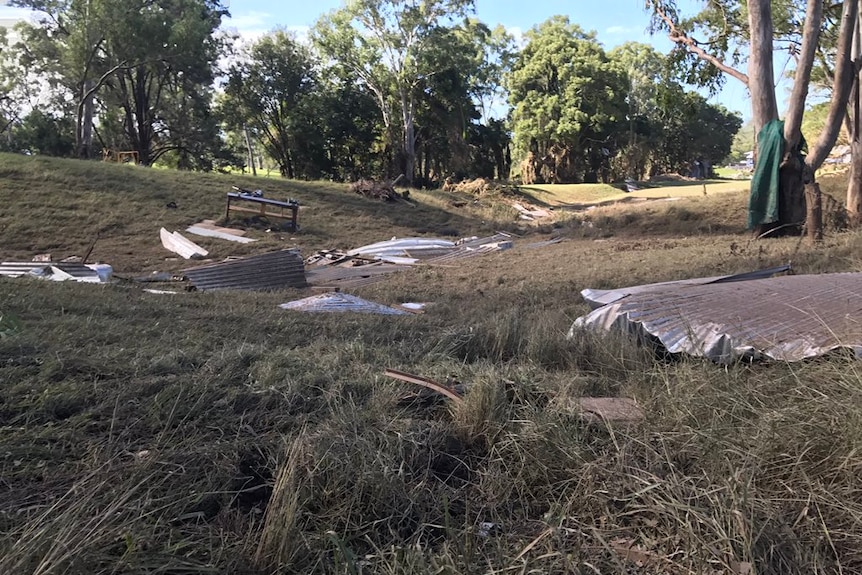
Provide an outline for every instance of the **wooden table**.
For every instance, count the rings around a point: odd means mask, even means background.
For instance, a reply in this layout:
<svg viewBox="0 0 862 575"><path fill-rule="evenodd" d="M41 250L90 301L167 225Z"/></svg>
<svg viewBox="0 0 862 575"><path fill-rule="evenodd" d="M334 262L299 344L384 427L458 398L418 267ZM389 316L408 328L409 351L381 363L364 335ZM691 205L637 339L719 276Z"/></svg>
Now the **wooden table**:
<svg viewBox="0 0 862 575"><path fill-rule="evenodd" d="M280 219L289 222L290 229L294 231L298 230L298 214L299 204L294 201L280 201L243 193L228 192L227 199L225 221L229 220L230 212L237 212L253 214L260 217Z"/></svg>

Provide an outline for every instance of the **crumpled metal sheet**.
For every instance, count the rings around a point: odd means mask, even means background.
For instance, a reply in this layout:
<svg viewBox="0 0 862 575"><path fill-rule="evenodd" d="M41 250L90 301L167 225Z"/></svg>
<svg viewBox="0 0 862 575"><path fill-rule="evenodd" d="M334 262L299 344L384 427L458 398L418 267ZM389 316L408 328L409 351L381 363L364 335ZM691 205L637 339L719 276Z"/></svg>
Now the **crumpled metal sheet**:
<svg viewBox="0 0 862 575"><path fill-rule="evenodd" d="M612 303L632 294L663 291L671 287L686 285L696 285L742 281L772 277L777 274L791 271L790 264L776 267L733 275L717 276L662 282L609 290L585 289L581 291L581 295L593 309Z"/></svg>
<svg viewBox="0 0 862 575"><path fill-rule="evenodd" d="M669 286L658 291L631 293L611 304L599 308L575 321L569 334L580 328L615 329L645 337L653 336L670 352L706 357L719 363L726 363L745 358L769 358L785 361L796 361L825 354L835 349L847 348L862 356L862 273L787 276L734 282Z"/></svg>

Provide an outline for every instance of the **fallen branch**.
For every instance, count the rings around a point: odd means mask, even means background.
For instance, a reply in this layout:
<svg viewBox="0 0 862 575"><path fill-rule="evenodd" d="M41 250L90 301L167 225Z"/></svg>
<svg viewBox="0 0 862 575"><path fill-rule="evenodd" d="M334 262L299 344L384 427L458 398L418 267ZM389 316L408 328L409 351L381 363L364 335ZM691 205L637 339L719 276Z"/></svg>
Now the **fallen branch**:
<svg viewBox="0 0 862 575"><path fill-rule="evenodd" d="M416 384L433 390L448 397L457 403L463 403L463 397L453 389L445 385L426 378L391 369L386 369L384 375L407 382Z"/></svg>

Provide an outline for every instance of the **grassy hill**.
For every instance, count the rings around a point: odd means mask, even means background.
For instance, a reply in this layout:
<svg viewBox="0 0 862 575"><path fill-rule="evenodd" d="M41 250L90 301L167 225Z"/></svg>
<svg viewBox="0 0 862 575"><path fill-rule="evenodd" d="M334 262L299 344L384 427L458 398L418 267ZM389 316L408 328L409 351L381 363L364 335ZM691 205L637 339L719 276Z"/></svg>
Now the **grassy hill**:
<svg viewBox="0 0 862 575"><path fill-rule="evenodd" d="M857 360L838 356L797 364L717 365L687 358L666 361L622 338L584 336L572 341L563 338L573 319L587 310L577 291L741 271L792 262L798 273L858 270L862 235L832 233L816 248L794 238L752 243L744 229L746 194L707 195L670 202L647 202L581 211L558 207L548 222L523 222L502 196L467 198L439 192L410 192L411 203L385 204L348 193L346 186L159 171L134 167L0 155L0 260L9 261L49 251L55 258L83 254L97 237L91 258L111 263L120 275L184 267L158 243L158 227L181 230L203 218L219 220L230 185L264 189L268 197L295 197L303 204L296 234L252 226L247 233L261 241L242 246L201 238L215 258L296 246L305 254L409 235L453 237L507 230L516 233L514 249L439 267L420 267L354 292L379 303L431 302L425 314L407 317L297 314L276 307L307 292L150 294L131 282L97 285L0 279L0 573L548 573L805 573L862 571L862 495L857 484L862 465L862 391ZM628 427L588 425L568 405L582 395L634 397L647 415L643 423ZM414 396L419 388L383 376L388 367L467 387L464 404ZM565 241L537 248L528 244L554 236Z"/></svg>

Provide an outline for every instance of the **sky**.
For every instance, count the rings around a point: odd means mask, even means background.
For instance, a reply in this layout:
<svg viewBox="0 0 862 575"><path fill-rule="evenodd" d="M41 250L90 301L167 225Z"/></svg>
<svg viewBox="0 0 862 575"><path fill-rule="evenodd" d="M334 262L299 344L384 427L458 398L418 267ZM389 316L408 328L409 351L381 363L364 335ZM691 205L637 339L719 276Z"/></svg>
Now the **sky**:
<svg viewBox="0 0 862 575"><path fill-rule="evenodd" d="M648 31L649 18L644 8L644 0L475 0L476 17L491 27L501 24L514 34L526 31L555 15L567 15L573 23L579 24L584 29L594 31L606 49L628 41L637 41L653 44L660 52L667 52L671 47L670 41L662 34L651 36ZM341 7L344 0L224 0L232 16L223 23L225 28L233 29L248 38L255 38L277 27L283 27L302 35L322 14ZM709 97L710 101L738 112L747 120L750 116L750 102L745 86L730 77L719 95ZM0 0L0 19L30 17L26 11L5 6L6 1ZM694 0L680 0L680 8L696 7L699 3Z"/></svg>

